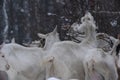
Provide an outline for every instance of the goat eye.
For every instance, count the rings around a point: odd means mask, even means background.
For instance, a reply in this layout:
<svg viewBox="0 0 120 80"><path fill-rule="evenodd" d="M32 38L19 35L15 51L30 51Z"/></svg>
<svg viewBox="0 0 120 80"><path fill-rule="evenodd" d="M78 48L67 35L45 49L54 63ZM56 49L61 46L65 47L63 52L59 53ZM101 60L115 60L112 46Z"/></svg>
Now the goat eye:
<svg viewBox="0 0 120 80"><path fill-rule="evenodd" d="M87 19L90 20L90 18Z"/></svg>
<svg viewBox="0 0 120 80"><path fill-rule="evenodd" d="M6 56L2 55L3 58Z"/></svg>
<svg viewBox="0 0 120 80"><path fill-rule="evenodd" d="M46 36L49 36L49 34L46 34Z"/></svg>
<svg viewBox="0 0 120 80"><path fill-rule="evenodd" d="M85 21L85 19L82 20Z"/></svg>

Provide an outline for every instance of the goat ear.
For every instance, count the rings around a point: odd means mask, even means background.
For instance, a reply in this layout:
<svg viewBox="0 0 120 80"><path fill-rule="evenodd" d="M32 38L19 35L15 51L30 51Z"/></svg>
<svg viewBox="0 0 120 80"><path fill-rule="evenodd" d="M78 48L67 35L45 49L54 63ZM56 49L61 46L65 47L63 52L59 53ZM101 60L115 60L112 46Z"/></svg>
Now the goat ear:
<svg viewBox="0 0 120 80"><path fill-rule="evenodd" d="M55 57L51 56L48 61L49 62L53 62Z"/></svg>
<svg viewBox="0 0 120 80"><path fill-rule="evenodd" d="M53 33L57 33L57 24L53 31Z"/></svg>
<svg viewBox="0 0 120 80"><path fill-rule="evenodd" d="M4 45L0 45L0 50L3 46Z"/></svg>
<svg viewBox="0 0 120 80"><path fill-rule="evenodd" d="M15 38L12 38L11 43L15 43Z"/></svg>
<svg viewBox="0 0 120 80"><path fill-rule="evenodd" d="M42 38L45 39L46 37L46 35L44 34L38 33L36 34L40 37L38 38Z"/></svg>
<svg viewBox="0 0 120 80"><path fill-rule="evenodd" d="M81 23L83 23L85 19L83 16L81 19Z"/></svg>
<svg viewBox="0 0 120 80"><path fill-rule="evenodd" d="M3 42L0 46L0 50L5 44L5 42Z"/></svg>
<svg viewBox="0 0 120 80"><path fill-rule="evenodd" d="M97 33L96 36L98 39L103 39L104 37L104 33Z"/></svg>

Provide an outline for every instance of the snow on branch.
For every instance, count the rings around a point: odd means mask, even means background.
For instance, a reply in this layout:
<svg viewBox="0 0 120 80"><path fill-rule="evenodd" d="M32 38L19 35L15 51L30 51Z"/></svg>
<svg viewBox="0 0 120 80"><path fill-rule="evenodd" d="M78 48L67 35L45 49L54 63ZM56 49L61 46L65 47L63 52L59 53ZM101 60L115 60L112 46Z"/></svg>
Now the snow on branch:
<svg viewBox="0 0 120 80"><path fill-rule="evenodd" d="M119 10L118 12L108 11L92 11L93 13L104 14L120 14Z"/></svg>

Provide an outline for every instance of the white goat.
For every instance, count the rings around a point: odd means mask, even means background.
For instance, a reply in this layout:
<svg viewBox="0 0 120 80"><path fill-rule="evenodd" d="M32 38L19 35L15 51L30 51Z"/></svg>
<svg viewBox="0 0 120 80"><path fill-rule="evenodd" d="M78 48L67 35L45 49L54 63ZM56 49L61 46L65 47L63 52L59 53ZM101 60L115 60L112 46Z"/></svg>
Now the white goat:
<svg viewBox="0 0 120 80"><path fill-rule="evenodd" d="M117 40L117 39L113 37L108 35L109 34L103 33L97 33L96 38L97 36L97 47L99 48L101 48L106 52L112 51L111 50L114 44Z"/></svg>
<svg viewBox="0 0 120 80"><path fill-rule="evenodd" d="M2 56L6 56L3 58L5 58L5 62L4 60L1 60L1 62L0 69L3 70L5 70L2 67L6 68L7 66L7 69L10 65L10 69L8 70L7 71L8 75L10 79L11 80L19 80L17 79L24 80L35 80L39 79L39 76L38 77L39 73L41 77L40 78L41 79L43 80L44 76L45 76L43 70L40 69L44 67L40 64L42 64L42 58L46 55L48 54L46 53L53 44L54 43L58 41L59 41L58 32L57 34L56 29L53 29L55 30L47 35L46 36L46 46L44 48L34 47L24 47L20 45L15 43L6 44L5 43L1 49L1 58ZM3 64L3 62L6 63L6 64ZM40 37L40 34L39 35ZM7 63L6 62L7 60ZM8 65L9 63L9 66Z"/></svg>
<svg viewBox="0 0 120 80"><path fill-rule="evenodd" d="M30 43L29 45L24 43L25 46L32 47L42 47L43 43L42 42L43 39L45 39L45 45L43 47L44 50L47 50L51 48L51 44L52 46L55 42L59 42L60 41L59 37L59 33L57 31L57 25L52 32L45 34L39 33L37 34L40 39L41 37L41 39L37 41L38 40L32 41L31 45Z"/></svg>
<svg viewBox="0 0 120 80"><path fill-rule="evenodd" d="M55 42L59 42L60 41L59 37L59 33L57 31L57 27L55 27L55 29L51 32L47 34L43 34L39 33L38 34L39 37L45 39L45 44L43 48L45 50L49 50L51 48L51 44L52 46Z"/></svg>
<svg viewBox="0 0 120 80"><path fill-rule="evenodd" d="M52 77L47 79L48 80L61 80L53 77Z"/></svg>
<svg viewBox="0 0 120 80"><path fill-rule="evenodd" d="M83 61L84 66L85 70L85 80L117 80L118 78L117 69L116 64L117 66L116 62L116 58L114 54L115 54L115 47L118 45L119 41L116 41L113 47L113 48L110 53L107 53L103 51L103 50L99 48L88 50L89 53L91 53L91 54L87 54L84 60ZM111 54L112 52L112 56Z"/></svg>
<svg viewBox="0 0 120 80"><path fill-rule="evenodd" d="M70 41L66 41L58 42L54 44L49 52L51 54L47 55L47 59L45 57L45 60L47 60L46 68L47 69L46 72L47 70L46 74L47 72L46 78L52 77L53 76L59 78L63 80L68 80L73 78L81 80L84 80L84 76L86 75L83 74L84 72L83 64L82 64L84 57L87 53L87 49L90 49L96 47L96 33L95 31L96 27L94 23L94 20L92 20L93 18L90 13L88 13L81 19L85 19L84 20L80 26L79 28L79 32L85 32L86 37L82 42L78 44L74 42Z"/></svg>
<svg viewBox="0 0 120 80"><path fill-rule="evenodd" d="M3 59L6 59L4 60L8 62L6 64L5 66L3 63L0 63L6 68L7 66L6 65L8 65L9 64L8 68L10 69L6 71L8 74L9 79L12 80L38 80L39 78L40 73L41 74L43 75L44 73L41 67L41 63L40 63L44 55L46 55L45 51L44 51L41 49L36 47L32 47L30 48L21 46L21 45L11 43L9 44L5 44L1 49L0 57L3 57ZM40 79L42 79L43 80L45 75L43 76L41 76Z"/></svg>
<svg viewBox="0 0 120 80"><path fill-rule="evenodd" d="M103 33L98 33L96 34L97 40L97 47L100 48L101 48L106 52L110 51L113 45L116 40L117 39L113 37L108 35L109 34ZM78 42L80 42L84 40L85 38L85 34L84 33L80 33L78 29L80 25L81 24L75 23L74 22L71 26L71 28L69 34L72 38L72 41L80 43Z"/></svg>
<svg viewBox="0 0 120 80"><path fill-rule="evenodd" d="M54 77L52 77L47 79L48 80L62 80ZM77 79L68 79L71 80L79 80Z"/></svg>
<svg viewBox="0 0 120 80"><path fill-rule="evenodd" d="M62 80L54 77L52 77L47 79L48 80ZM68 79L71 80L79 80L77 79Z"/></svg>

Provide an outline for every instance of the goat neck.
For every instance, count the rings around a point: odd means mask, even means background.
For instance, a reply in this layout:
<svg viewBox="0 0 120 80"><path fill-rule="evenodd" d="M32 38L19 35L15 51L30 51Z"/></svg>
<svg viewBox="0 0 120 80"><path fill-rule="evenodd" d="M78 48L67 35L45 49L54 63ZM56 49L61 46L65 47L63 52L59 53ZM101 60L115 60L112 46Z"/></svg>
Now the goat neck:
<svg viewBox="0 0 120 80"><path fill-rule="evenodd" d="M96 47L97 46L96 41L97 41L96 38L96 33L95 28L96 28L95 24L94 24L90 22L86 22L82 23L86 25L84 26L85 28L85 33L86 37L82 42L81 44L84 44L89 45L93 47Z"/></svg>

